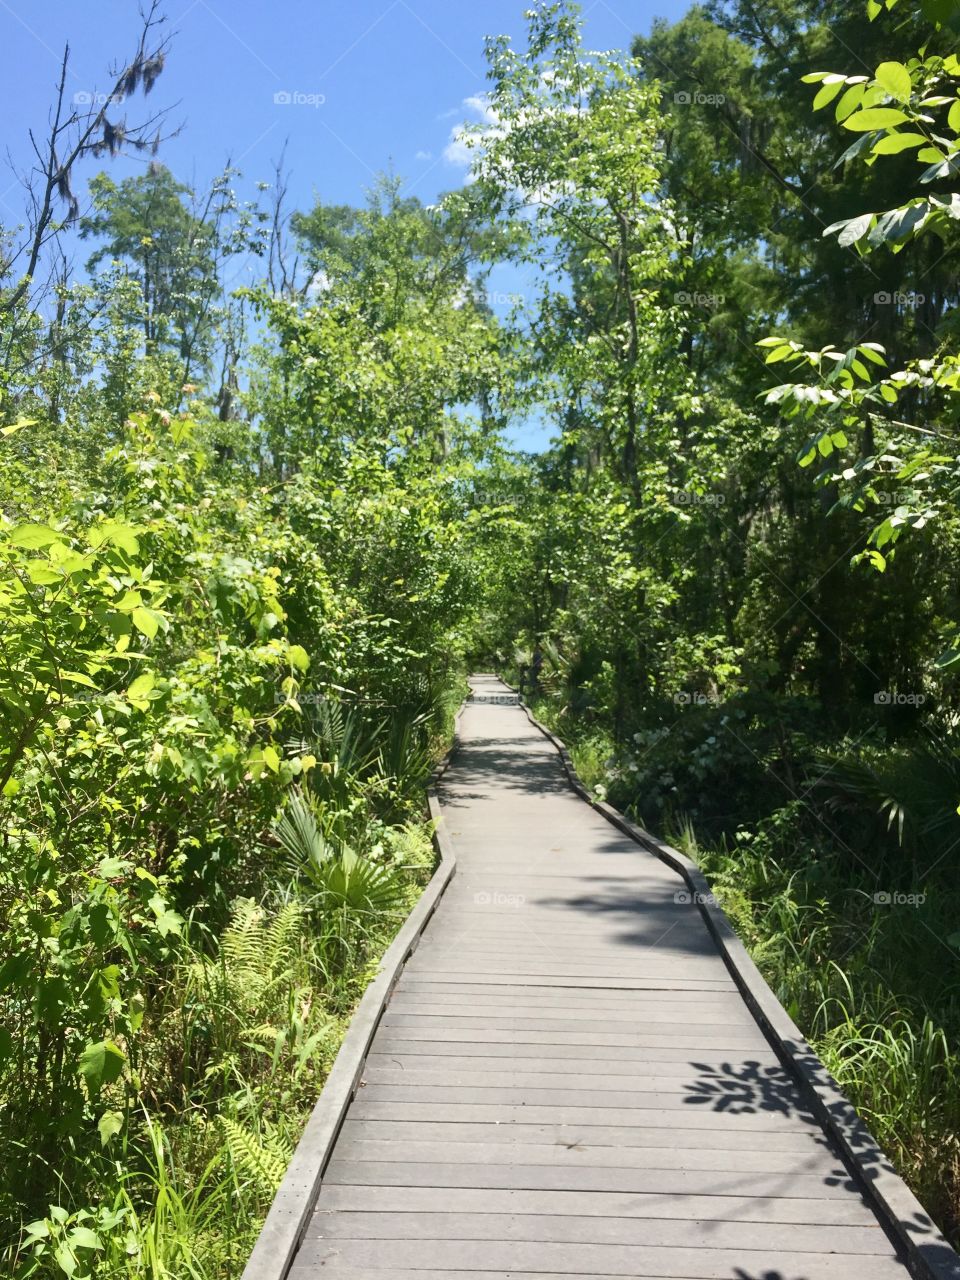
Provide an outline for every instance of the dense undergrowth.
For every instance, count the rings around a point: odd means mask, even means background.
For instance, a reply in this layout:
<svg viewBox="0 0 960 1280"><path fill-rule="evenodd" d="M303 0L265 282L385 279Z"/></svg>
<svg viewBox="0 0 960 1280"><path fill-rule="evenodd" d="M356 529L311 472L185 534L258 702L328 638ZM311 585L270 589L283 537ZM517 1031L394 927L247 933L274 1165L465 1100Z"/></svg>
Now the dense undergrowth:
<svg viewBox="0 0 960 1280"><path fill-rule="evenodd" d="M289 511L242 482L235 469L218 472L200 422L153 407L132 415L109 456L105 490L94 489L68 448L48 484L27 483L7 506L0 547L5 563L3 691L22 728L6 740L4 854L0 876L5 952L0 974L4 1028L1 1218L13 1228L0 1247L11 1275L206 1276L238 1275L366 979L430 873L433 853L423 807L423 784L448 735L459 692L457 667L446 654L410 650L342 589L335 595L316 546L291 528ZM8 455L8 482L34 448L23 436ZM322 482L303 477L296 498L319 502Z"/></svg>

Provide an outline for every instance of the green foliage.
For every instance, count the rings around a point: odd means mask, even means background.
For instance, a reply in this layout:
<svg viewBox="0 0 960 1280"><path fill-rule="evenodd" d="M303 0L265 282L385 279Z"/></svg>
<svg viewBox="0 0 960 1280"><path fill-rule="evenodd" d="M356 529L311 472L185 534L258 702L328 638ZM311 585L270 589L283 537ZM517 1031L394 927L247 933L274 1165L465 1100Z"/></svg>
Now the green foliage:
<svg viewBox="0 0 960 1280"><path fill-rule="evenodd" d="M99 185L100 234L119 237L108 249L135 262L139 280L114 278L115 322L83 388L63 390L56 414L37 390L34 417L0 438L0 622L5 640L0 665L0 902L6 946L0 973L0 1139L4 1266L24 1275L236 1275L335 1052L343 1022L382 950L430 872L433 852L420 822L423 784L450 727L448 695L458 668L449 637L469 608L474 554L458 540L463 481L477 463L462 426L448 439L446 464L427 441L442 425L445 392L407 413L411 428L385 458L370 421L334 469L316 433L285 454L286 484L277 489L261 481L257 429L234 423L230 435L193 385L185 409L167 408L152 383L182 395L161 347L167 319L181 338L204 317L177 311L182 271L207 270L181 261L182 234L160 245L139 245L140 199L165 182L175 230L183 190L157 173L133 187ZM293 866L272 831L279 818L308 793L320 814ZM265 422L278 408L270 401L283 353L259 356ZM217 242L212 211L196 227L198 251ZM123 337L139 316L148 327L147 348ZM323 327L324 317L304 308L303 336ZM153 272L155 311L144 311L143 286Z"/></svg>
<svg viewBox="0 0 960 1280"><path fill-rule="evenodd" d="M525 48L491 37L485 123L470 132L472 180L429 209L383 178L364 208L319 205L285 220L279 174L272 213L237 200L228 171L202 197L158 164L134 179L95 178L82 234L93 242L89 279L29 295L4 248L0 293L0 901L5 943L0 979L0 1258L11 1275L213 1279L238 1275L355 1001L433 864L422 789L451 730L466 661L529 673L537 653L537 710L567 738L591 788L702 855L746 943L904 1169L951 1231L959 1221L955 1090L958 591L956 186L960 87L951 5L850 7L724 0L655 27L626 54L585 51L574 7L552 2L531 9ZM501 322L484 296L489 269L506 261L523 268L531 293ZM507 448L501 429L529 411L553 425L555 442L536 457ZM228 297L226 267L238 252L264 257L264 279ZM928 896L921 911L882 911L877 890ZM861 57L866 74L824 71L838 42ZM284 253L287 224L299 247L301 270Z"/></svg>

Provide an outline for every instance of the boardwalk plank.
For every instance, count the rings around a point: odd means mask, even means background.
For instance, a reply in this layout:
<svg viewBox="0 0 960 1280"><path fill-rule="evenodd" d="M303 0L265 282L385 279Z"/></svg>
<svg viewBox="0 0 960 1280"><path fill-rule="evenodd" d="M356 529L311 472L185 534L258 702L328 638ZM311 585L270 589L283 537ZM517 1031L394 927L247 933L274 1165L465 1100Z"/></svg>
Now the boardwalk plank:
<svg viewBox="0 0 960 1280"><path fill-rule="evenodd" d="M519 1123L537 1123L618 1125L624 1129L667 1125L679 1128L770 1132L777 1130L792 1132L821 1131L811 1114L799 1112L754 1111L741 1113L708 1111L693 1108L649 1109L626 1109L614 1106L569 1106L528 1104L423 1102L374 1099L365 1087L359 1091L351 1109L352 1116L363 1119L420 1120L500 1124Z"/></svg>
<svg viewBox="0 0 960 1280"><path fill-rule="evenodd" d="M699 1098L708 1097L723 1105L743 1105L787 1094L793 1086L786 1072L768 1067L757 1080L738 1079L734 1074L706 1073L701 1068L682 1069L678 1063L673 1075L656 1074L655 1068L619 1063L620 1071L606 1072L602 1058L561 1060L559 1064L547 1059L512 1059L499 1061L486 1058L401 1057L378 1054L368 1057L363 1079L369 1083L430 1085L485 1086L504 1084L535 1088L618 1089L675 1093Z"/></svg>
<svg viewBox="0 0 960 1280"><path fill-rule="evenodd" d="M359 1209L384 1212L432 1212L440 1203L447 1211L495 1215L519 1213L622 1217L717 1221L756 1221L774 1224L873 1225L877 1221L863 1199L855 1195L827 1199L743 1196L712 1196L670 1193L630 1193L513 1189L408 1187L326 1184L323 1188L308 1233L315 1234L314 1224L320 1212L339 1209Z"/></svg>
<svg viewBox="0 0 960 1280"><path fill-rule="evenodd" d="M721 1070L752 1072L756 1068L776 1064L778 1060L769 1046L739 1050L714 1045L691 1048L671 1046L594 1046L578 1044L543 1044L506 1040L474 1040L466 1038L433 1041L407 1038L383 1028L378 1036L376 1044L377 1051L387 1054L462 1056L480 1056L494 1061L515 1058L542 1058L547 1054L552 1062L582 1058L586 1055L611 1064L675 1063L712 1065Z"/></svg>
<svg viewBox="0 0 960 1280"><path fill-rule="evenodd" d="M564 1215L511 1214L498 1216L495 1227L498 1239L507 1241L637 1245L712 1249L776 1250L783 1240L783 1224L729 1221ZM491 1221L488 1214L455 1212L409 1212L403 1213L330 1210L316 1214L309 1234L318 1240L431 1239L487 1241L490 1237ZM890 1242L878 1226L793 1225L790 1231L790 1248L799 1252L859 1254L892 1257Z"/></svg>
<svg viewBox="0 0 960 1280"><path fill-rule="evenodd" d="M841 1171L836 1157L827 1149L811 1145L805 1154L796 1151L708 1149L701 1147L676 1148L671 1145L669 1131L661 1131L660 1146L591 1146L581 1138L549 1144L411 1140L400 1145L393 1138L364 1140L344 1139L338 1149L343 1158L356 1161L432 1163L546 1165L562 1168L630 1168L788 1174L794 1172L833 1178Z"/></svg>
<svg viewBox="0 0 960 1280"><path fill-rule="evenodd" d="M325 1174L325 1182L376 1185L499 1188L649 1192L653 1191L725 1196L787 1196L791 1198L827 1199L846 1196L851 1184L838 1165L827 1175L791 1173L783 1176L767 1173L688 1170L578 1168L512 1164L468 1165L451 1162L362 1161L347 1159L336 1153Z"/></svg>
<svg viewBox="0 0 960 1280"><path fill-rule="evenodd" d="M363 1086L367 1100L405 1103L432 1102L452 1104L500 1104L512 1106L619 1108L624 1111L654 1109L664 1112L689 1111L695 1107L698 1113L712 1110L735 1115L750 1110L775 1114L794 1114L796 1110L788 1101L768 1100L760 1095L728 1108L716 1104L723 1101L698 1093L658 1092L623 1087L604 1088L600 1085L622 1084L622 1077L615 1082L586 1080L581 1087L537 1087L524 1083L513 1085L494 1077L487 1084L480 1086L445 1082L441 1084L411 1082L395 1083L368 1082Z"/></svg>
<svg viewBox="0 0 960 1280"><path fill-rule="evenodd" d="M328 1274L330 1261L394 1275L408 1267L413 1275L421 1274L426 1257L433 1266L455 1274L501 1272L514 1278L518 1271L541 1272L547 1268L561 1275L663 1276L683 1280L696 1277L711 1280L731 1280L739 1267L753 1278L771 1274L789 1280L848 1280L857 1275L874 1280L906 1280L902 1264L893 1258L793 1251L782 1246L770 1249L709 1249L508 1241L497 1239L459 1241L442 1239L306 1241L290 1280L303 1280L303 1267L323 1265Z"/></svg>
<svg viewBox="0 0 960 1280"><path fill-rule="evenodd" d="M507 1123L455 1123L440 1121L416 1121L364 1120L348 1118L343 1127L343 1138L353 1140L391 1140L403 1151L411 1142L479 1142L493 1144L570 1145L593 1150L609 1147L629 1152L639 1148L655 1148L677 1152L689 1149L799 1153L804 1154L813 1149L833 1153L828 1141L815 1129L765 1131L759 1136L755 1130L682 1129L675 1126L622 1126Z"/></svg>

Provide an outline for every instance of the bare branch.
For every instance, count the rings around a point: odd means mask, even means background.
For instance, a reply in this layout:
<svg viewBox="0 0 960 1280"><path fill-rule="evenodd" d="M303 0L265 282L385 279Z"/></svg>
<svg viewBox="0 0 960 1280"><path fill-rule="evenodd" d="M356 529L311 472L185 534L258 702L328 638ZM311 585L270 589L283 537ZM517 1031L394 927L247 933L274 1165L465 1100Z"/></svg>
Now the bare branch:
<svg viewBox="0 0 960 1280"><path fill-rule="evenodd" d="M79 217L79 204L72 187L73 167L87 156L117 155L122 149L155 153L164 137L161 130L168 111L162 110L133 125L116 116L115 108L138 91L148 95L163 69L171 37L160 32L165 19L159 12L159 0L153 0L147 8L140 11L142 25L135 54L129 62L110 72L114 82L108 94L75 94L72 104L67 102L66 85L71 50L65 46L47 137L40 144L32 130L28 133L37 161L34 171L24 179L28 208L27 237L5 264L10 269L23 256L27 257L22 277L10 292L0 297L0 312L10 312L22 302L34 282L46 244L58 237L63 227ZM59 206L65 207L65 217L56 217Z"/></svg>

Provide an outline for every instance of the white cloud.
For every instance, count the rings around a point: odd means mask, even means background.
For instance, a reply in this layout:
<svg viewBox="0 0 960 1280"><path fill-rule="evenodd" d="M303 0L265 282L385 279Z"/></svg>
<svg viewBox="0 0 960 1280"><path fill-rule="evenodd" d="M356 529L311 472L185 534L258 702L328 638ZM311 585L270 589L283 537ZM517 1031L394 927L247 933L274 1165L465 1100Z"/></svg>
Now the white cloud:
<svg viewBox="0 0 960 1280"><path fill-rule="evenodd" d="M307 287L307 296L312 299L316 299L329 291L331 286L328 275L323 270L318 270L312 278Z"/></svg>
<svg viewBox="0 0 960 1280"><path fill-rule="evenodd" d="M433 159L433 154L430 150L421 150L416 151L415 159L421 161L428 161Z"/></svg>
<svg viewBox="0 0 960 1280"><path fill-rule="evenodd" d="M463 127L458 125L451 132L450 140L446 146L443 153L445 161L459 167L470 168L472 161L472 151L466 140L467 136L463 130Z"/></svg>
<svg viewBox="0 0 960 1280"><path fill-rule="evenodd" d="M483 124L494 125L499 121L497 115L486 95L473 95L464 99L463 105L477 116Z"/></svg>
<svg viewBox="0 0 960 1280"><path fill-rule="evenodd" d="M496 133L499 121L497 114L486 95L471 95L463 100L461 109L467 114L467 118L451 128L449 140L443 152L444 158L450 164L463 168L471 168L476 157L476 141L472 147L468 139L478 137L467 130L468 124L480 124L483 128L480 137Z"/></svg>

